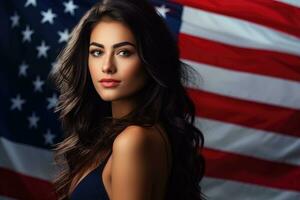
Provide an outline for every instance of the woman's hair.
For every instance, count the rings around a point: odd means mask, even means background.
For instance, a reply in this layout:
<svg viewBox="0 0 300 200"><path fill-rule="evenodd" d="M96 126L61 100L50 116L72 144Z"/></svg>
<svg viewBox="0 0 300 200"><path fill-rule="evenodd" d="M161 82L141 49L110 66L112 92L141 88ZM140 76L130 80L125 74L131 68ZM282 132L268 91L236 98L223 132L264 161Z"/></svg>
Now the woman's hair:
<svg viewBox="0 0 300 200"><path fill-rule="evenodd" d="M59 116L65 136L64 140L55 146L55 160L58 166L62 169L54 181L55 189L59 199L66 199L73 177L81 173L95 162L101 152L106 152L111 149L114 140L128 125L137 125L145 127L150 127L157 123L162 124L170 140L172 151L172 166L166 193L166 199L195 200L204 199L199 183L204 175L205 161L200 151L203 146L204 140L202 132L194 126L195 106L186 91L183 85L188 79L188 66L179 60L179 51L175 37L170 31L161 16L157 14L153 6L145 0L105 0L95 4L91 9L87 11L72 31L70 38L66 46L59 54L57 60L57 65L48 77L60 92L59 100L55 112L59 112ZM88 50L91 31L100 20L102 16L107 16L127 25L135 37L139 56L146 71L150 78L146 85L135 95L138 100L135 109L124 117L118 119L112 118L111 107L111 102L106 102L101 99L94 88L88 69Z"/></svg>

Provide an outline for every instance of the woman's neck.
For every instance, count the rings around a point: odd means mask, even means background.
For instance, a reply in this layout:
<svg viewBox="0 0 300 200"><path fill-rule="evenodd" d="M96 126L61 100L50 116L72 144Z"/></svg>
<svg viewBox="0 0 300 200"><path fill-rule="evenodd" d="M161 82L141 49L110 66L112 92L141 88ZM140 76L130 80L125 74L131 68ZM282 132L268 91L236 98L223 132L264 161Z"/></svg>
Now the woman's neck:
<svg viewBox="0 0 300 200"><path fill-rule="evenodd" d="M134 109L137 104L136 99L135 101L132 97L131 99L124 99L113 101L112 101L111 105L112 113L112 117L118 119L128 114Z"/></svg>

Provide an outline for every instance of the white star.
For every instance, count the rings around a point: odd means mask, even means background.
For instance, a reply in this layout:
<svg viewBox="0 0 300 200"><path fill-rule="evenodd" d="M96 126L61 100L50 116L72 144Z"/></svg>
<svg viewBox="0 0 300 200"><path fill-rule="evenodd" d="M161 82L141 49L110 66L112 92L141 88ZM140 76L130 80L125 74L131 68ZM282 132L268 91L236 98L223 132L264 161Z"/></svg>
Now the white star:
<svg viewBox="0 0 300 200"><path fill-rule="evenodd" d="M32 29L31 31L28 25L26 26L26 30L22 31L23 37L23 42L27 41L31 42L31 36L34 32Z"/></svg>
<svg viewBox="0 0 300 200"><path fill-rule="evenodd" d="M52 145L53 144L53 140L55 137L55 135L51 133L50 129L47 129L47 133L45 134L43 134L45 140L45 144L49 144Z"/></svg>
<svg viewBox="0 0 300 200"><path fill-rule="evenodd" d="M31 5L35 7L36 7L36 0L27 0L24 6L25 7L29 7L27 6Z"/></svg>
<svg viewBox="0 0 300 200"><path fill-rule="evenodd" d="M16 107L20 112L22 109L22 103L23 105L26 101L25 99L21 99L20 94L19 95L18 93L16 98L11 98L12 105L11 106L10 110L14 110Z"/></svg>
<svg viewBox="0 0 300 200"><path fill-rule="evenodd" d="M55 93L51 96L53 97L47 98L48 104L47 109L55 108L58 102L58 99L56 94Z"/></svg>
<svg viewBox="0 0 300 200"><path fill-rule="evenodd" d="M10 17L10 19L12 22L11 28L12 27L14 27L19 25L20 16L15 12L13 16Z"/></svg>
<svg viewBox="0 0 300 200"><path fill-rule="evenodd" d="M52 63L52 67L49 73L52 74L54 74L58 72L59 68L59 64L57 60Z"/></svg>
<svg viewBox="0 0 300 200"><path fill-rule="evenodd" d="M50 46L46 46L45 43L45 41L42 41L41 45L36 47L38 51L38 53L37 57L40 58L42 56L44 56L46 59L47 55L47 51L49 50Z"/></svg>
<svg viewBox="0 0 300 200"><path fill-rule="evenodd" d="M21 65L19 67L19 75L18 73L19 76L24 75L22 76L27 76L27 71L25 70L27 70L29 66L24 62L26 61L23 61Z"/></svg>
<svg viewBox="0 0 300 200"><path fill-rule="evenodd" d="M41 11L41 15L43 15L43 20L42 18L41 23L50 22L48 23L53 24L53 20L55 16L56 17L58 16L54 13L53 13L51 9L48 9L47 12L43 11Z"/></svg>
<svg viewBox="0 0 300 200"><path fill-rule="evenodd" d="M42 92L42 87L45 82L40 80L40 76L37 76L36 80L34 82L33 80L34 88L34 92L35 92L37 91Z"/></svg>
<svg viewBox="0 0 300 200"><path fill-rule="evenodd" d="M53 71L57 66L58 62L56 61L55 61L51 63L52 69Z"/></svg>
<svg viewBox="0 0 300 200"><path fill-rule="evenodd" d="M65 8L64 12L67 13L68 12L72 15L74 15L74 10L78 8L78 6L73 3L73 0L69 0L69 2L63 2L63 4L65 7Z"/></svg>
<svg viewBox="0 0 300 200"><path fill-rule="evenodd" d="M59 62L55 61L51 63L52 66L51 71L52 73L56 71L57 71L58 67L58 63Z"/></svg>
<svg viewBox="0 0 300 200"><path fill-rule="evenodd" d="M36 116L35 112L32 112L32 115L26 119L30 120L29 121L29 128L33 128L31 127L37 128L37 123L40 119L40 118Z"/></svg>
<svg viewBox="0 0 300 200"><path fill-rule="evenodd" d="M64 32L60 31L58 31L58 33L60 37L59 42L58 40L59 43L63 42L67 42L68 38L69 38L69 34L68 29L65 29Z"/></svg>
<svg viewBox="0 0 300 200"><path fill-rule="evenodd" d="M156 10L158 14L164 18L166 18L166 13L170 11L170 9L166 7L165 7L164 3L161 7L155 7Z"/></svg>

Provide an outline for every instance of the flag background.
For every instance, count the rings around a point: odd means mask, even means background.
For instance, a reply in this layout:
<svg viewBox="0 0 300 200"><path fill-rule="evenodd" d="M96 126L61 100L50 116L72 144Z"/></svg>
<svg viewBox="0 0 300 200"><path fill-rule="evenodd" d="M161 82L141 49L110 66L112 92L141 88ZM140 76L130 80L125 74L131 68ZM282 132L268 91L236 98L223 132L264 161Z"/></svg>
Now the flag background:
<svg viewBox="0 0 300 200"><path fill-rule="evenodd" d="M153 0L151 1L177 38L182 61L190 65L198 74L185 86L197 107L196 126L203 131L205 138L205 148L203 152L207 161L206 175L202 183L203 191L209 199L224 200L245 200L249 199L264 200L268 199L277 200L300 199L300 31L300 0L221 0L175 0L171 1ZM80 18L96 1L72 0L2 0L0 4L0 115L0 199L53 199L51 180L54 174L52 145L62 140L62 133L57 117L53 112L59 94L46 81L47 75L55 64L55 58L67 41L68 35Z"/></svg>

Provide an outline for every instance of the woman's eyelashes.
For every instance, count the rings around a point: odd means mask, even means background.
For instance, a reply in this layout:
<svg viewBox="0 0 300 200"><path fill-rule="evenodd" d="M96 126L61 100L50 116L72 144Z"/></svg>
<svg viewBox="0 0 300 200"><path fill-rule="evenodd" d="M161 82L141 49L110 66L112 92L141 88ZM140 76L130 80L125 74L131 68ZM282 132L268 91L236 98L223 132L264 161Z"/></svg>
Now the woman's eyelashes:
<svg viewBox="0 0 300 200"><path fill-rule="evenodd" d="M90 55L92 55L94 57L99 57L99 54L102 52L98 50L90 50Z"/></svg>
<svg viewBox="0 0 300 200"><path fill-rule="evenodd" d="M118 52L118 54L125 57L129 57L131 54L131 52L130 51L125 49L126 50L122 50Z"/></svg>
<svg viewBox="0 0 300 200"><path fill-rule="evenodd" d="M132 54L131 51L127 50L119 50L121 51L117 51L117 54L121 55L123 57L128 57ZM102 52L103 54L103 51L95 49L94 50L90 50L90 54L94 57L98 57L101 56Z"/></svg>

